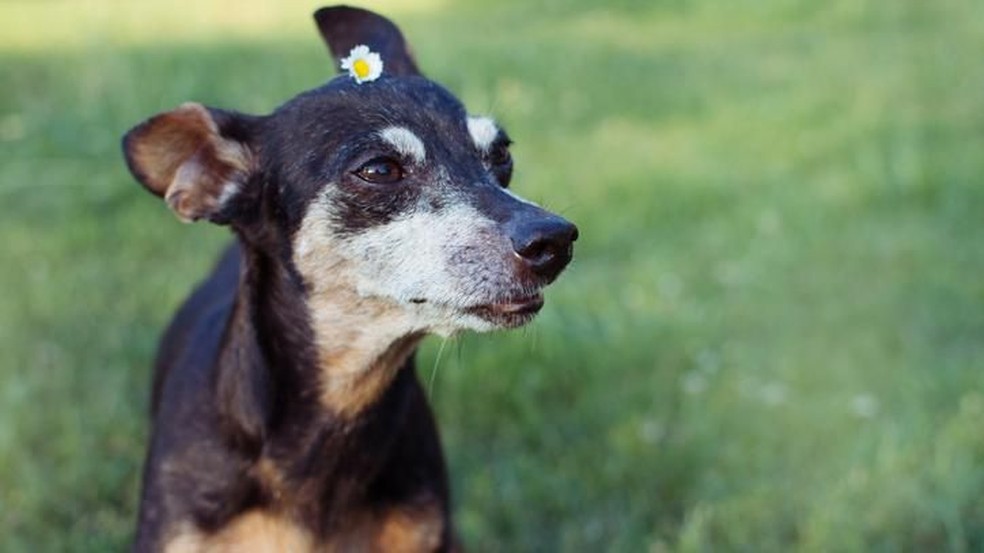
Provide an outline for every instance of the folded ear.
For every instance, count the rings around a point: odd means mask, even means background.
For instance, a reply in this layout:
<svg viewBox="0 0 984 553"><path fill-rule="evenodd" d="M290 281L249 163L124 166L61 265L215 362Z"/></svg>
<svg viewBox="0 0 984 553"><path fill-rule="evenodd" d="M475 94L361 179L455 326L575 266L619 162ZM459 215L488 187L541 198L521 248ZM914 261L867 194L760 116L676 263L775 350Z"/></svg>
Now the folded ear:
<svg viewBox="0 0 984 553"><path fill-rule="evenodd" d="M358 45L367 45L370 50L379 54L382 59L384 72L393 75L405 76L421 74L408 45L398 27L388 19L370 11L346 6L335 6L318 9L315 13L314 17L321 34L328 46L336 63L348 56L352 48Z"/></svg>
<svg viewBox="0 0 984 553"><path fill-rule="evenodd" d="M137 180L155 195L163 197L181 220L188 222L204 218L220 224L228 223L233 211L234 200L241 195L254 170L254 158L247 143L252 117L208 108L196 103L187 103L174 110L157 115L130 130L123 138L124 155L130 170Z"/></svg>

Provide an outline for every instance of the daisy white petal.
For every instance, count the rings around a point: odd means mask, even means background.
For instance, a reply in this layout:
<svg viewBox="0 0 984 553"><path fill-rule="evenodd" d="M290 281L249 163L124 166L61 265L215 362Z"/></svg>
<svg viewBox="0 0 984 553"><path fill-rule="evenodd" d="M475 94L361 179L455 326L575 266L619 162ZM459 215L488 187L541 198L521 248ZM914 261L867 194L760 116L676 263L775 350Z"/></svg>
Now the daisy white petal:
<svg viewBox="0 0 984 553"><path fill-rule="evenodd" d="M359 84L377 79L381 75L383 67L383 63L381 58L378 53L370 51L368 47L364 45L357 45L350 51L349 56L341 60L341 69L348 71L349 75L355 79Z"/></svg>

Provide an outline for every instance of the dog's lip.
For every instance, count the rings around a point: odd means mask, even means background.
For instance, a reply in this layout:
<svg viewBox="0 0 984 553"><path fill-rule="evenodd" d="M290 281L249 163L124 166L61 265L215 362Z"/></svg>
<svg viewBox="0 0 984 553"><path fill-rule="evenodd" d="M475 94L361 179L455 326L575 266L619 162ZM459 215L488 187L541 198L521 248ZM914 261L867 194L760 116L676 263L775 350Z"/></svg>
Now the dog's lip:
<svg viewBox="0 0 984 553"><path fill-rule="evenodd" d="M537 292L533 294L520 296L515 296L485 304L476 305L467 309L468 312L488 318L492 318L497 319L505 317L521 317L534 315L544 306L544 299L542 293Z"/></svg>

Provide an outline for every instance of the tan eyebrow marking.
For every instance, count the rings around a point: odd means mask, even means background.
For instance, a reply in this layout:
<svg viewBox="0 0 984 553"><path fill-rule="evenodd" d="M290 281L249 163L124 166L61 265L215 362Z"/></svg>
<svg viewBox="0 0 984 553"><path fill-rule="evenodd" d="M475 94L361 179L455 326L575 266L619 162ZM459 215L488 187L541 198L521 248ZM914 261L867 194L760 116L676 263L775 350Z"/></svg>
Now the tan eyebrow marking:
<svg viewBox="0 0 984 553"><path fill-rule="evenodd" d="M422 140L414 133L405 127L395 126L384 129L379 132L379 136L393 147L398 152L411 158L418 163L423 163L426 158L426 150Z"/></svg>
<svg viewBox="0 0 984 553"><path fill-rule="evenodd" d="M487 152L496 138L499 134L499 128L491 118L482 116L469 116L467 119L467 125L469 133L478 149L483 152Z"/></svg>

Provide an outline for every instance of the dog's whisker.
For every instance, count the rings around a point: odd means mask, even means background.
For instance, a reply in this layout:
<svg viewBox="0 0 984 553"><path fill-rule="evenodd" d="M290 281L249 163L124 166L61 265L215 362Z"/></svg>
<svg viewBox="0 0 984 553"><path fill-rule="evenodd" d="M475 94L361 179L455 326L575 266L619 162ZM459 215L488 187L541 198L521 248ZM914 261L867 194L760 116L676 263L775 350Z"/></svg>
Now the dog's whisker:
<svg viewBox="0 0 984 553"><path fill-rule="evenodd" d="M428 384L428 396L433 399L433 387L438 369L443 353L448 342L454 338L450 337L443 337L439 348L435 358Z"/></svg>

